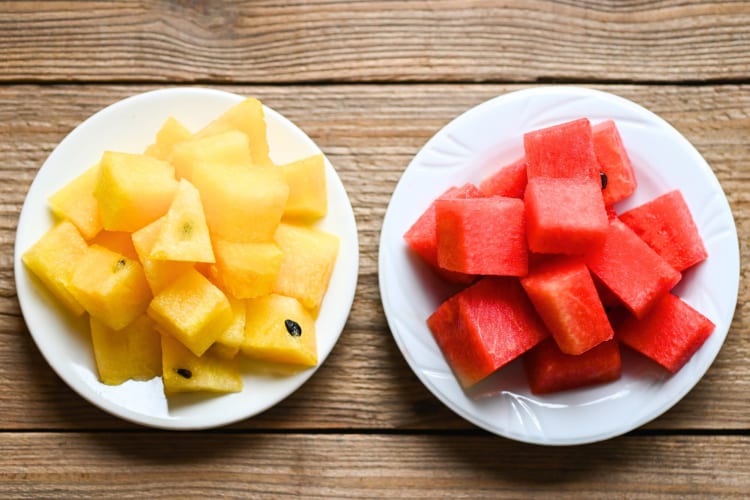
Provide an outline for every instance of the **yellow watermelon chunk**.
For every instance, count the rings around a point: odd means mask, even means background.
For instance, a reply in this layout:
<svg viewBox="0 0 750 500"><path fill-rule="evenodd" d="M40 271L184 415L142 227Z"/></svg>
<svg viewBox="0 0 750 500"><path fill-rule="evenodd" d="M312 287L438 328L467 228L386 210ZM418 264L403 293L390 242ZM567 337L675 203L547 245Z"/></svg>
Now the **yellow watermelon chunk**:
<svg viewBox="0 0 750 500"><path fill-rule="evenodd" d="M327 196L324 155L318 154L284 165L280 165L289 186L289 195L284 213L284 218L290 218L308 220L315 220L327 215Z"/></svg>
<svg viewBox="0 0 750 500"><path fill-rule="evenodd" d="M243 382L236 362L215 355L209 352L199 357L176 340L167 335L162 335L161 343L162 359L162 375L165 395L169 396L177 393L202 391L220 393L240 392L243 386Z"/></svg>
<svg viewBox="0 0 750 500"><path fill-rule="evenodd" d="M339 237L315 228L304 226L281 223L278 228L275 235L275 241L284 253L284 256L274 289L275 293L297 298L306 308L312 311L317 311L327 290L338 253L339 245Z"/></svg>
<svg viewBox="0 0 750 500"><path fill-rule="evenodd" d="M245 337L240 349L248 357L276 363L285 363L309 367L317 365L317 346L314 320L308 311L294 298L276 294L269 295L248 300L246 306Z"/></svg>
<svg viewBox="0 0 750 500"><path fill-rule="evenodd" d="M229 130L222 133L206 137L196 136L190 140L176 144L170 157L170 163L175 167L177 178L185 178L192 181L193 171L196 164L203 163L213 164L217 163L229 165L249 167L252 163L248 139L242 132L235 130Z"/></svg>
<svg viewBox="0 0 750 500"><path fill-rule="evenodd" d="M175 145L190 139L192 135L188 129L173 117L169 117L164 123L156 135L156 141L145 150L144 154L162 160L169 160Z"/></svg>
<svg viewBox="0 0 750 500"><path fill-rule="evenodd" d="M270 293L273 288L280 270L283 257L283 253L275 243L240 243L217 239L213 242L216 257L215 278L222 288L234 297L242 299L253 298Z"/></svg>
<svg viewBox="0 0 750 500"><path fill-rule="evenodd" d="M153 244L149 257L156 260L164 260L214 263L215 259L212 248L210 236L198 190L188 180L182 179L179 183L179 187L172 203L163 221L159 234Z"/></svg>
<svg viewBox="0 0 750 500"><path fill-rule="evenodd" d="M86 311L74 296L71 289L72 278L79 263L87 251L87 244L76 227L71 222L63 220L48 231L30 248L22 256L22 260L26 266L69 311L78 317Z"/></svg>
<svg viewBox="0 0 750 500"><path fill-rule="evenodd" d="M165 214L171 203L178 184L174 177L174 169L169 163L155 159L148 156L108 151L103 154L100 164L99 174L94 191L94 195L98 203L103 226L107 230L133 232Z"/></svg>
<svg viewBox="0 0 750 500"><path fill-rule="evenodd" d="M269 153L265 116L262 104L257 98L248 98L232 107L196 134L197 137L206 137L230 130L236 129L243 132L248 138L253 164L261 166L268 166L272 165Z"/></svg>
<svg viewBox="0 0 750 500"><path fill-rule="evenodd" d="M161 340L153 322L146 315L142 315L120 331L113 330L97 319L90 317L90 330L98 375L101 382L108 385L118 385L128 380L148 380L161 374Z"/></svg>
<svg viewBox="0 0 750 500"><path fill-rule="evenodd" d="M56 216L70 221L77 227L84 239L90 240L103 228L98 203L94 195L94 190L99 174L99 164L89 169L54 193L48 200L49 207Z"/></svg>
<svg viewBox="0 0 750 500"><path fill-rule="evenodd" d="M197 356L201 356L232 323L232 311L230 303L224 293L195 269L190 269L155 296L148 307L147 313L156 323L160 331L173 336Z"/></svg>
<svg viewBox="0 0 750 500"><path fill-rule="evenodd" d="M93 245L88 248L79 262L72 277L70 286L72 294L91 316L99 320L111 329L120 330L129 324L146 311L151 295L143 270L139 262L128 258L119 253L97 245Z"/></svg>
<svg viewBox="0 0 750 500"><path fill-rule="evenodd" d="M232 360L239 351L240 346L244 339L245 335L246 307L245 301L228 296L232 311L232 321L228 328L223 331L214 344L210 347L208 352L213 353L220 357Z"/></svg>
<svg viewBox="0 0 750 500"><path fill-rule="evenodd" d="M233 165L200 163L195 165L193 173L193 182L200 191L208 225L212 235L220 239L239 242L271 242L277 226L282 217L289 193L289 188L284 178L282 170L277 167L263 167L241 168Z"/></svg>
<svg viewBox="0 0 750 500"><path fill-rule="evenodd" d="M165 221L165 217L161 217L155 221L135 232L131 236L132 242L140 262L143 267L146 279L153 294L156 295L168 285L195 265L191 262L187 262L164 260L159 260L150 258L151 251L156 240L160 233Z"/></svg>

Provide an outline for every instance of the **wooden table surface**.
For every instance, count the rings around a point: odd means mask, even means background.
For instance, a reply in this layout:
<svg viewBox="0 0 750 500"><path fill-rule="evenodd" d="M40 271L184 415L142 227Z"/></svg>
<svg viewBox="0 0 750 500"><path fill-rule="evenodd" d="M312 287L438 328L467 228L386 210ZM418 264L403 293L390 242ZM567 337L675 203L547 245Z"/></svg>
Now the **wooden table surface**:
<svg viewBox="0 0 750 500"><path fill-rule="evenodd" d="M391 498L517 498L552 493L557 498L749 497L750 489L750 302L746 285L748 268L743 264L738 305L726 342L704 379L670 411L639 429L605 442L573 447L545 447L519 443L487 433L456 416L423 387L401 355L388 329L378 290L377 250L382 219L393 189L412 157L440 127L468 108L507 91L552 83L573 84L614 92L659 113L691 141L710 164L731 204L741 242L750 234L750 3L743 1L664 0L660 1L433 0L415 1L361 0L210 2L186 1L1 2L0 7L0 410L0 498L210 498L214 497ZM194 84L256 96L298 124L320 145L338 171L353 204L360 237L360 275L351 316L331 356L307 384L273 409L234 425L204 432L164 432L128 424L93 407L65 385L46 364L29 335L17 301L13 270L13 247L19 212L30 184L46 157L69 131L94 112L115 101L146 90ZM747 247L741 244L742 261L748 261Z"/></svg>

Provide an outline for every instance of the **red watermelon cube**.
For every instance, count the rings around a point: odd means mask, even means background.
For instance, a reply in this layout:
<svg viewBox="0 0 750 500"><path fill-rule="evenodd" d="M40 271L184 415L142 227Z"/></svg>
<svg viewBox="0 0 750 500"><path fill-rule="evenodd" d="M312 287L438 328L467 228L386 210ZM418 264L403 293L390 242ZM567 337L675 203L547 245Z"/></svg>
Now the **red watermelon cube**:
<svg viewBox="0 0 750 500"><path fill-rule="evenodd" d="M524 134L524 147L527 164L527 175L529 180L538 177L571 178L587 179L595 181L601 185L599 165L594 149L592 128L590 122L586 117L538 130Z"/></svg>
<svg viewBox="0 0 750 500"><path fill-rule="evenodd" d="M676 373L693 355L703 344L713 331L715 327L714 323L683 300L669 292L661 298L641 320L630 315L619 325L616 332L616 338L626 345L652 359L672 373Z"/></svg>
<svg viewBox="0 0 750 500"><path fill-rule="evenodd" d="M533 349L523 356L524 366L532 393L537 394L545 394L584 387L611 382L618 379L621 375L622 366L619 345L614 339L602 343L580 355L572 355L562 352L551 338L543 341Z"/></svg>
<svg viewBox="0 0 750 500"><path fill-rule="evenodd" d="M632 230L617 218L610 222L606 237L602 245L595 248L586 255L586 263L590 270L637 317L642 318L655 303L678 283L682 274L671 266L650 247Z"/></svg>
<svg viewBox="0 0 750 500"><path fill-rule="evenodd" d="M527 236L529 249L534 252L543 253L581 254L598 245L603 241L608 229L608 216L603 200L599 183L580 179L537 177L529 179L524 199L527 221Z"/></svg>
<svg viewBox="0 0 750 500"><path fill-rule="evenodd" d="M622 214L619 219L628 226L675 269L682 271L706 259L707 253L697 227L682 194L679 190L673 190Z"/></svg>
<svg viewBox="0 0 750 500"><path fill-rule="evenodd" d="M455 199L440 199L436 201L437 253L438 263L441 268L466 274L512 276L524 276L528 269L528 252L525 234L524 205L523 201L515 198L499 197Z"/></svg>
<svg viewBox="0 0 750 500"><path fill-rule="evenodd" d="M443 302L426 321L447 362L464 388L470 387L529 350L549 335L533 308L517 279L513 278L486 277Z"/></svg>
<svg viewBox="0 0 750 500"><path fill-rule="evenodd" d="M435 203L433 202L403 236L409 248L414 252L438 274L447 281L462 284L468 284L474 280L475 276L452 272L440 269L437 260L437 239L435 213ZM482 196L479 189L470 182L460 187L451 187L437 199L461 198L470 198Z"/></svg>
<svg viewBox="0 0 750 500"><path fill-rule="evenodd" d="M628 155L619 132L613 120L607 120L592 127L594 149L602 174L602 193L605 204L609 206L630 196L636 188L636 180L631 161Z"/></svg>
<svg viewBox="0 0 750 500"><path fill-rule="evenodd" d="M486 178L479 184L479 189L484 196L499 196L521 198L524 196L527 181L526 164L526 159L523 157L502 167Z"/></svg>
<svg viewBox="0 0 750 500"><path fill-rule="evenodd" d="M537 312L552 335L561 351L573 355L581 354L603 342L611 339L614 334L593 279L582 258L574 257L564 257L551 259L532 268L527 276L521 279L521 283Z"/></svg>

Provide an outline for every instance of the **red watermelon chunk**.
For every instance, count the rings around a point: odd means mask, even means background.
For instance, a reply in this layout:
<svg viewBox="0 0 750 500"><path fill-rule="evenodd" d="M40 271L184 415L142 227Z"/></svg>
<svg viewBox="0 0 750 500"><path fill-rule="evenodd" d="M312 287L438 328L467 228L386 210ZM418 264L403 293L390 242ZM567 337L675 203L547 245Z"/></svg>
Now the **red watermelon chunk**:
<svg viewBox="0 0 750 500"><path fill-rule="evenodd" d="M569 178L574 178L594 180L601 185L599 166L594 150L592 128L590 122L587 118L581 118L576 120L529 132L524 135L524 147L527 164L527 174L529 180L538 177Z"/></svg>
<svg viewBox="0 0 750 500"><path fill-rule="evenodd" d="M486 277L442 303L426 321L447 362L454 372L462 387L469 388L495 371L523 354L549 335L525 294L517 279L509 278Z"/></svg>
<svg viewBox="0 0 750 500"><path fill-rule="evenodd" d="M499 196L519 198L523 197L527 182L526 161L524 157L502 167L486 178L480 183L479 188L484 196Z"/></svg>
<svg viewBox="0 0 750 500"><path fill-rule="evenodd" d="M403 236L410 249L418 255L438 274L446 280L453 283L468 284L474 280L475 276L447 271L439 268L437 258L437 241L435 211L434 201ZM458 198L470 198L482 196L479 189L470 182L460 187L451 187L437 199Z"/></svg>
<svg viewBox="0 0 750 500"><path fill-rule="evenodd" d="M615 294L624 305L639 318L643 317L646 313L657 301L677 284L681 278L681 274L673 268L627 226L618 219L614 219L610 223L604 243L586 254L586 263L592 273L601 280L606 287Z"/></svg>
<svg viewBox="0 0 750 500"><path fill-rule="evenodd" d="M603 241L608 229L608 215L603 201L599 182L574 179L559 179L543 177L529 179L524 199L527 221L527 237L530 250L541 253L581 254L598 245Z"/></svg>
<svg viewBox="0 0 750 500"><path fill-rule="evenodd" d="M526 275L528 268L528 253L525 234L524 203L520 199L503 197L490 197L488 198L454 199L441 199L436 201L437 251L438 263L441 268L466 274L487 275L520 276Z"/></svg>
<svg viewBox="0 0 750 500"><path fill-rule="evenodd" d="M521 283L528 296L562 352L573 355L581 354L601 343L611 339L614 334L606 313L591 275L582 258L569 257L551 259L531 269L528 275L521 279Z"/></svg>
<svg viewBox="0 0 750 500"><path fill-rule="evenodd" d="M707 253L697 227L682 194L679 190L673 190L622 214L619 218L627 225L675 269L682 271L706 259Z"/></svg>
<svg viewBox="0 0 750 500"><path fill-rule="evenodd" d="M609 206L630 196L636 188L636 179L632 165L614 120L607 120L592 127L594 150L602 173L606 179L606 186L601 190L605 204Z"/></svg>
<svg viewBox="0 0 750 500"><path fill-rule="evenodd" d="M693 355L703 344L713 331L715 327L714 323L683 300L669 292L662 297L646 315L640 319L630 316L617 327L616 337L624 344L652 359L672 373L676 373Z"/></svg>
<svg viewBox="0 0 750 500"><path fill-rule="evenodd" d="M524 355L524 366L532 393L539 394L544 394L601 384L616 380L620 377L622 365L619 346L616 340L610 340L602 343L580 355L572 355L562 352L551 338L543 341L533 349Z"/></svg>

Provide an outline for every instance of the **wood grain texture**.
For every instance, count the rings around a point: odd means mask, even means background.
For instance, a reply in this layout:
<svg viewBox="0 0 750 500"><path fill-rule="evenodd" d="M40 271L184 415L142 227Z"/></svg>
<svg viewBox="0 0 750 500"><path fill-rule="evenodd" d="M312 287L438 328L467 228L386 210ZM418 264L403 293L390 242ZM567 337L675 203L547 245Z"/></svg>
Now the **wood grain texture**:
<svg viewBox="0 0 750 500"><path fill-rule="evenodd" d="M264 498L442 498L461 499L538 497L549 494L567 499L614 497L623 498L745 498L750 488L750 438L684 436L623 438L584 447L566 448L536 447L481 435L367 435L353 434L307 435L193 433L189 434L117 433L25 433L0 435L4 453L0 454L0 490L5 498L35 498L55 496L65 491L65 498ZM64 454L65 460L49 452L53 448Z"/></svg>
<svg viewBox="0 0 750 500"><path fill-rule="evenodd" d="M505 1L395 0L344 0L221 2L145 1L0 2L0 80L12 82L52 81L207 82L299 82L424 81L429 82L652 81L742 81L750 77L750 4L744 1L666 0L656 2L516 0Z"/></svg>
<svg viewBox="0 0 750 500"><path fill-rule="evenodd" d="M394 187L412 157L440 127L471 106L520 86L458 84L440 85L227 86L222 88L246 95L254 95L298 124L320 145L335 166L351 198L359 228L361 258L359 283L353 309L344 333L327 362L307 384L280 405L252 419L236 424L233 429L472 429L468 424L449 411L418 382L394 344L381 307L377 278L377 247L382 218ZM71 392L50 370L30 339L20 313L13 284L12 253L17 218L26 192L39 167L56 144L83 119L111 102L154 87L134 85L17 85L0 87L0 189L0 388L0 429L111 429L132 427L102 413ZM750 234L750 86L637 86L598 86L636 101L664 117L689 139L706 158L728 194L742 241ZM652 429L750 430L750 337L750 304L747 287L748 267L744 266L737 314L724 347L707 375L680 404L648 426ZM748 262L748 248L741 248L743 262Z"/></svg>

